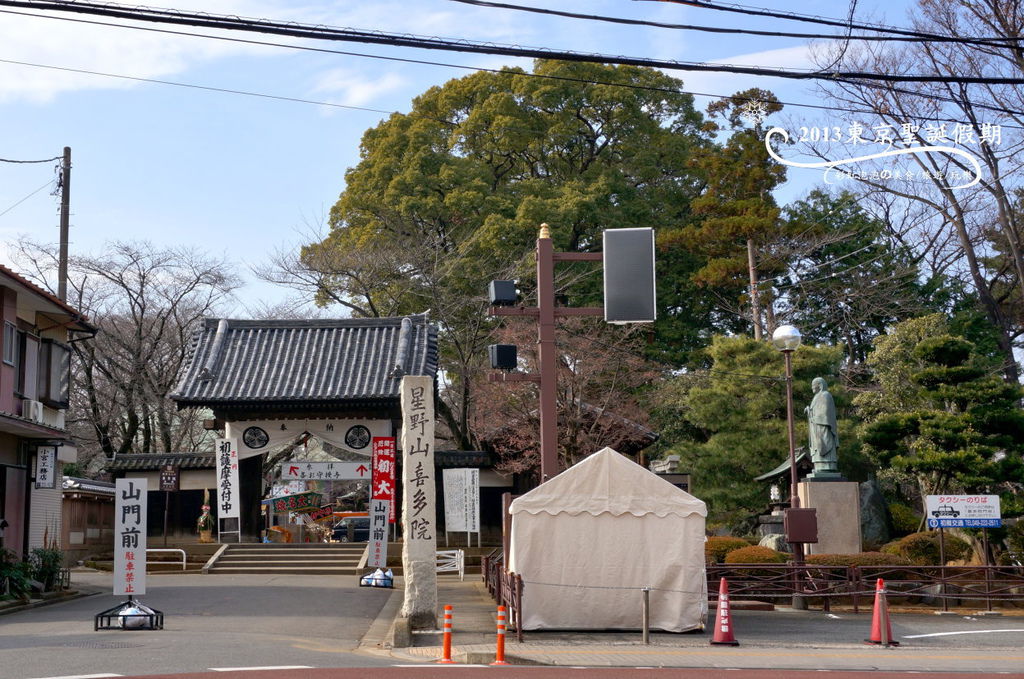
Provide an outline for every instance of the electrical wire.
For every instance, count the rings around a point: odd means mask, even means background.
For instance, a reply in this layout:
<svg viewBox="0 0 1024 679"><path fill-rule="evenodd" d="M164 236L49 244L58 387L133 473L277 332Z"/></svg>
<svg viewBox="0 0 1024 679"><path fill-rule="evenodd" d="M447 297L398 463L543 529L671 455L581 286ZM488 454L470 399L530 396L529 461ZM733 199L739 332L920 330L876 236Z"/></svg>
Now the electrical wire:
<svg viewBox="0 0 1024 679"><path fill-rule="evenodd" d="M706 0L638 0L652 2L664 2L723 12L737 13L752 16L761 16L784 20L883 33L906 36L932 41L948 41L949 37L928 32L868 23L854 23L848 20L831 19L815 15L802 14L741 5L710 2ZM1020 37L993 37L991 38L959 38L958 41L967 44L982 44L990 46L999 46L999 42L1015 43L1024 39ZM1004 45L1010 47L1015 45Z"/></svg>
<svg viewBox="0 0 1024 679"><path fill-rule="evenodd" d="M793 32L773 31L699 25L683 24L570 12L538 7L531 7L487 0L449 0L473 6L512 10L553 16L618 24L721 34L810 39L872 41L881 42L919 42L923 39L919 36L895 35L864 35L852 36L852 10L848 22L842 26L847 29L847 34ZM974 44L993 46L991 41L1020 41L1024 38L967 38L936 35L928 39L934 42L944 42Z"/></svg>
<svg viewBox="0 0 1024 679"><path fill-rule="evenodd" d="M0 218L7 214L27 200L44 189L56 183L56 179L51 179L46 183L33 191L0 213ZM24 161L4 161L7 162L26 162ZM47 162L45 161L27 161L30 162Z"/></svg>
<svg viewBox="0 0 1024 679"><path fill-rule="evenodd" d="M834 80L838 78L884 82L927 82L1002 85L1024 85L1024 78L977 76L948 76L942 75L874 73L856 71L827 73L807 70L690 62L554 50L547 48L511 46L465 40L453 40L305 24L186 12L156 8L131 8L112 3L102 4L83 2L66 3L53 0L0 0L0 5L40 10L67 11L133 20L265 33L312 39L364 43L479 54L561 60L574 62L625 65L695 72L711 72L766 76L800 80Z"/></svg>
<svg viewBox="0 0 1024 679"><path fill-rule="evenodd" d="M131 76L81 69L18 61L0 58L0 63L25 66L106 77L187 88L222 93L308 104L368 112L388 114L395 113L395 111L339 104L337 103L262 93L233 89L148 78Z"/></svg>
<svg viewBox="0 0 1024 679"><path fill-rule="evenodd" d="M52 158L37 160L19 160L0 158L0 162L16 164L29 164L46 163L55 161L62 160L61 156Z"/></svg>
<svg viewBox="0 0 1024 679"><path fill-rule="evenodd" d="M207 39L244 44L266 46L319 53L334 54L389 61L446 67L477 72L502 73L502 69L469 66L442 62L356 52L223 36L192 32L122 24L55 15L36 14L0 8L0 13L77 23ZM757 102L755 98L658 87L631 83L620 83L548 74L531 73L523 71L520 76L625 88L630 89L715 98L726 98L736 102ZM785 106L854 114L875 115L876 111L864 109L846 108L799 102L778 101ZM957 104L955 99L942 95L929 95L889 85L889 89L894 92ZM973 107L1011 115L1024 116L1024 112L1006 108L975 102ZM1008 128L1020 129L1024 127L1007 124ZM854 81L837 80L848 84L857 85ZM111 77L124 77L128 76L111 75Z"/></svg>

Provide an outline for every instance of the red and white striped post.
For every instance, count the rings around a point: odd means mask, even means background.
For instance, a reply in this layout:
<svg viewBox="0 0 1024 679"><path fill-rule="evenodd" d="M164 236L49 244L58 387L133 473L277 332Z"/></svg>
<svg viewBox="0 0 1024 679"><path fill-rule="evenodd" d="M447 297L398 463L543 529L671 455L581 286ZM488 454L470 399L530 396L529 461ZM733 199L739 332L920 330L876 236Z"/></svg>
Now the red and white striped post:
<svg viewBox="0 0 1024 679"><path fill-rule="evenodd" d="M455 664L451 657L452 614L452 606L444 605L443 628L443 653L442 658L437 661L441 664Z"/></svg>
<svg viewBox="0 0 1024 679"><path fill-rule="evenodd" d="M496 659L491 665L509 665L505 660L504 650L505 644L506 622L506 606L498 606L497 620Z"/></svg>

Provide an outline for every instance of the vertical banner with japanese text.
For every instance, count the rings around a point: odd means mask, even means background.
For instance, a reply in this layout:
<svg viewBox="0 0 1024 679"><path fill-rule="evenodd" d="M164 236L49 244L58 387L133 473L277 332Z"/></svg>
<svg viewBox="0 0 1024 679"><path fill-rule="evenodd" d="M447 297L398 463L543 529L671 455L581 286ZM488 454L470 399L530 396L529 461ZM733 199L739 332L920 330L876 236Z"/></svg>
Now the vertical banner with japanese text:
<svg viewBox="0 0 1024 679"><path fill-rule="evenodd" d="M144 594L146 590L146 569L148 480L143 478L122 479L115 480L114 568L113 591L114 596L124 595L133 596Z"/></svg>
<svg viewBox="0 0 1024 679"><path fill-rule="evenodd" d="M394 437L374 437L372 441L371 476L371 495L372 499L388 500L390 508L388 522L395 523L396 519L395 489L396 485L396 443Z"/></svg>
<svg viewBox="0 0 1024 679"><path fill-rule="evenodd" d="M401 451L403 462L403 495L402 528L404 540L403 569L405 579L404 598L401 615L409 619L414 629L433 628L436 624L437 592L436 563L436 522L434 430L434 394L432 378L425 376L404 376L401 382Z"/></svg>
<svg viewBox="0 0 1024 679"><path fill-rule="evenodd" d="M371 498L370 503L370 520L369 553L367 563L369 567L387 568L388 532L388 518L391 501L385 499Z"/></svg>
<svg viewBox="0 0 1024 679"><path fill-rule="evenodd" d="M217 438L215 452L216 450L217 488L216 501L218 512L219 533L233 533L238 534L240 542L240 501L238 443L236 438Z"/></svg>

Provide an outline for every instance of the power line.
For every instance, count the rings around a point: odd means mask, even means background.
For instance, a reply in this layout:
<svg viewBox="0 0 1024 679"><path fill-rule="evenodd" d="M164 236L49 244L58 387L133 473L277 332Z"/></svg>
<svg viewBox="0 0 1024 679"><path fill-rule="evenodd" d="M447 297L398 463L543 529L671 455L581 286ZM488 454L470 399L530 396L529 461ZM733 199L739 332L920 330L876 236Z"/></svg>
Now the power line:
<svg viewBox="0 0 1024 679"><path fill-rule="evenodd" d="M52 158L39 160L17 160L0 158L0 162L16 164L27 164L46 163L60 160L63 158L60 156Z"/></svg>
<svg viewBox="0 0 1024 679"><path fill-rule="evenodd" d="M830 19L816 15L802 14L741 5L711 2L707 0L640 0L642 1L665 2L718 11L742 14L752 16L762 16L784 20L801 22L904 36L933 41L950 41L948 36L927 32L867 23L855 23L850 20ZM994 37L992 38L960 38L954 40L962 43L1012 47L1014 45L998 45L999 41L1013 43L1024 39L1011 37Z"/></svg>
<svg viewBox="0 0 1024 679"><path fill-rule="evenodd" d="M0 212L0 217L2 217L30 198L44 189L54 184L56 180L52 179L47 182L10 206L6 209ZM47 162L45 161L27 161L29 162ZM26 161L12 161L14 162L26 162ZM4 161L7 162L13 162L11 161Z"/></svg>
<svg viewBox="0 0 1024 679"><path fill-rule="evenodd" d="M831 73L803 70L689 62L632 57L493 44L466 40L454 40L362 30L256 19L243 19L236 17L150 8L133 8L112 4L98 4L83 2L59 2L55 0L0 0L0 5L32 9L67 11L134 20L266 33L311 39L354 42L447 51L592 63L625 65L695 72L712 72L767 76L801 80L834 80L838 78L888 82L940 82L969 84L1024 85L1024 78L976 76L912 75L839 71Z"/></svg>
<svg viewBox="0 0 1024 679"><path fill-rule="evenodd" d="M285 101L369 112L389 114L396 112L387 110L339 104L337 103L262 93L210 86L206 86L180 82L124 75L81 69L18 61L0 58L0 63L4 63L32 67L128 80L216 92ZM47 162L45 161L30 161L34 162Z"/></svg>
<svg viewBox="0 0 1024 679"><path fill-rule="evenodd" d="M532 7L485 0L449 0L451 1L474 6L512 10L545 15L626 25L640 26L721 34L748 35L809 39L878 41L891 42L921 42L921 36L898 35L852 35L773 31L699 25L683 24L570 12L539 7ZM993 41L1018 41L1024 38L964 38L936 35L928 38L935 42L965 43L992 46ZM842 24L849 31L853 31L852 13L847 23Z"/></svg>
<svg viewBox="0 0 1024 679"><path fill-rule="evenodd" d="M503 73L502 69L471 66L443 62L357 52L224 36L143 26L138 26L64 16L49 15L0 9L0 13L83 24L118 28L163 34L208 39L241 44L264 46L311 52L443 67L478 72ZM754 98L628 83L604 81L549 74L539 74L524 71L516 75L527 77L624 88L629 89L716 98L726 98L739 102L755 102ZM857 114L874 115L876 111L795 102L779 101L784 106ZM1004 108L975 103L976 107L1012 114L1024 115L1024 113ZM91 74L119 78L130 78L122 75L91 72ZM65 68L54 66L23 63L20 65L35 66L46 68ZM891 87L893 91L909 94L920 94L907 90ZM332 105L325 102L309 102L321 105ZM944 98L951 103L955 103L952 98ZM938 95L937 99L943 99L942 95ZM151 81L161 85L160 81Z"/></svg>

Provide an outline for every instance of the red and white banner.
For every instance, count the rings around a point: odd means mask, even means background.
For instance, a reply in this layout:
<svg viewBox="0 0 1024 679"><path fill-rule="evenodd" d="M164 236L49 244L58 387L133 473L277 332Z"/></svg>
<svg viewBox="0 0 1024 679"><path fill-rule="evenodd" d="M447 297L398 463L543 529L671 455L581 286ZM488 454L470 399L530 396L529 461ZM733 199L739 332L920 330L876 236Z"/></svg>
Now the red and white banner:
<svg viewBox="0 0 1024 679"><path fill-rule="evenodd" d="M371 491L371 500L385 500L389 502L389 523L395 523L396 518L395 507L396 463L396 443L394 437L373 437L372 442L372 451L371 466L372 470Z"/></svg>

